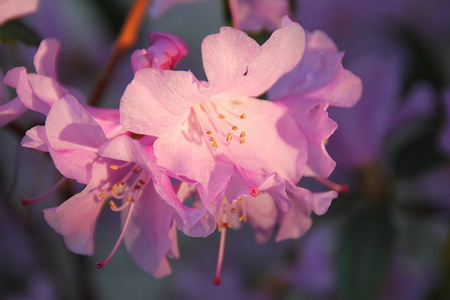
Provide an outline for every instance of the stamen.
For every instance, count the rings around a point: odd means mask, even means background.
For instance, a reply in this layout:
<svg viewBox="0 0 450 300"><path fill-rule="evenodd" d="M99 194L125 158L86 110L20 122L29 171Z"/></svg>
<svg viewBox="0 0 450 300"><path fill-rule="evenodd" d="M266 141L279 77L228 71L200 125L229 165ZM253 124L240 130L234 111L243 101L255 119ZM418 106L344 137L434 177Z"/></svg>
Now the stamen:
<svg viewBox="0 0 450 300"><path fill-rule="evenodd" d="M139 189L141 188L141 185L136 184L135 186L134 184L134 189L138 190Z"/></svg>
<svg viewBox="0 0 450 300"><path fill-rule="evenodd" d="M232 228L231 224L227 223L224 223L222 224L225 229L231 229Z"/></svg>
<svg viewBox="0 0 450 300"><path fill-rule="evenodd" d="M245 138L241 138L243 139L240 139L239 143L241 144L245 143Z"/></svg>
<svg viewBox="0 0 450 300"><path fill-rule="evenodd" d="M326 178L320 176L316 176L315 179L324 185L332 190L342 193L344 193L348 192L349 189L347 184L341 185L338 184L333 182Z"/></svg>
<svg viewBox="0 0 450 300"><path fill-rule="evenodd" d="M206 133L206 134L211 135L212 135L212 131L210 130L209 129Z"/></svg>
<svg viewBox="0 0 450 300"><path fill-rule="evenodd" d="M215 277L213 281L213 284L217 286L221 284L220 275L223 262L225 246L226 236L227 227L226 229L225 225L221 233L219 248L218 259L217 264Z"/></svg>
<svg viewBox="0 0 450 300"><path fill-rule="evenodd" d="M232 211L230 212L234 214L238 211L237 210L236 208L233 208L229 211Z"/></svg>
<svg viewBox="0 0 450 300"><path fill-rule="evenodd" d="M238 127L237 126L233 126L232 129L232 130L236 130L234 131L238 130Z"/></svg>
<svg viewBox="0 0 450 300"><path fill-rule="evenodd" d="M116 165L111 164L109 167L111 167L109 168L113 170L117 170L120 168Z"/></svg>
<svg viewBox="0 0 450 300"><path fill-rule="evenodd" d="M68 178L64 177L62 177L55 185L48 190L42 194L32 198L25 198L21 200L22 205L28 205L39 201L49 196L59 188Z"/></svg>
<svg viewBox="0 0 450 300"><path fill-rule="evenodd" d="M128 196L127 199L128 202L134 202L135 200L130 196Z"/></svg>
<svg viewBox="0 0 450 300"><path fill-rule="evenodd" d="M244 131L241 132L239 137L242 138L244 138L246 136L246 132Z"/></svg>
<svg viewBox="0 0 450 300"><path fill-rule="evenodd" d="M232 134L230 133L227 134L226 142L230 142L232 139Z"/></svg>
<svg viewBox="0 0 450 300"><path fill-rule="evenodd" d="M146 182L140 179L139 178L139 183L142 185L144 185Z"/></svg>
<svg viewBox="0 0 450 300"><path fill-rule="evenodd" d="M118 207L116 203L112 200L110 200L109 203L111 209L117 209Z"/></svg>
<svg viewBox="0 0 450 300"><path fill-rule="evenodd" d="M140 166L136 166L138 167L133 168L132 173L136 173L140 171L142 168Z"/></svg>
<svg viewBox="0 0 450 300"><path fill-rule="evenodd" d="M109 262L109 261L113 256L117 250L122 240L128 226L133 211L134 205L131 205L130 209L129 209L127 217L121 233L116 243L111 252L106 259L102 262L97 262L96 265L97 268L100 269Z"/></svg>
<svg viewBox="0 0 450 300"><path fill-rule="evenodd" d="M221 114L220 114L217 116L221 119L225 119L225 115Z"/></svg>
<svg viewBox="0 0 450 300"><path fill-rule="evenodd" d="M98 197L102 199L106 199L107 197L107 195L103 193L100 193Z"/></svg>
<svg viewBox="0 0 450 300"><path fill-rule="evenodd" d="M240 222L246 222L247 221L247 217L243 215L243 217L242 215L239 219Z"/></svg>
<svg viewBox="0 0 450 300"><path fill-rule="evenodd" d="M242 113L244 114L241 114L240 119L242 119L246 118L246 113Z"/></svg>

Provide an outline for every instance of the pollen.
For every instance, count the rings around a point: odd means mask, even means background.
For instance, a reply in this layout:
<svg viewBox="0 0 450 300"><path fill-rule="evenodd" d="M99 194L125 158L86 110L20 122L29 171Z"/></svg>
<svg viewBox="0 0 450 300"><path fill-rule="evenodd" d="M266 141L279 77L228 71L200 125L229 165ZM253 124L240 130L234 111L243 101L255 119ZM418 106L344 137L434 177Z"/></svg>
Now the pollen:
<svg viewBox="0 0 450 300"><path fill-rule="evenodd" d="M241 114L240 119L242 119L246 118L246 113L242 113L244 114Z"/></svg>
<svg viewBox="0 0 450 300"><path fill-rule="evenodd" d="M111 164L109 167L111 167L109 168L113 170L117 170L120 168L116 165Z"/></svg>
<svg viewBox="0 0 450 300"><path fill-rule="evenodd" d="M217 116L221 119L225 119L225 115L221 114L220 114Z"/></svg>
<svg viewBox="0 0 450 300"><path fill-rule="evenodd" d="M230 133L227 134L226 142L230 142L232 139L232 134Z"/></svg>

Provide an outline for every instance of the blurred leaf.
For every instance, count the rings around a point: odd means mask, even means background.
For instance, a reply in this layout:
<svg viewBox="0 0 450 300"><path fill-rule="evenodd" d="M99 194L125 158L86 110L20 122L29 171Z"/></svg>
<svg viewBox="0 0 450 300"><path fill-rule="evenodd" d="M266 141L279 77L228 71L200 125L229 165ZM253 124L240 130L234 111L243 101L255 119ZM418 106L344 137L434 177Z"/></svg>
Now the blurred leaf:
<svg viewBox="0 0 450 300"><path fill-rule="evenodd" d="M377 299L384 286L386 278L389 268L394 238L394 228L388 217L386 207L382 206L370 206L356 215L352 216L344 226L341 234L337 252L337 289L342 299L349 300L362 300Z"/></svg>
<svg viewBox="0 0 450 300"><path fill-rule="evenodd" d="M15 19L17 20L12 20L0 26L0 43L5 43L14 44L18 41L31 46L39 46L41 39L37 33L33 29L29 27L19 20Z"/></svg>

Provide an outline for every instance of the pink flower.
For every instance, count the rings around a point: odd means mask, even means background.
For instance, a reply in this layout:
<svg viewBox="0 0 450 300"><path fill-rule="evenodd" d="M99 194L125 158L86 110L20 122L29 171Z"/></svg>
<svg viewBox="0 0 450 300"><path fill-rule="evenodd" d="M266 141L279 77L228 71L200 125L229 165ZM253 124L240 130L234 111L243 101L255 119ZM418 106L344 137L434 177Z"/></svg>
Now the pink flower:
<svg viewBox="0 0 450 300"><path fill-rule="evenodd" d="M280 27L282 22L282 17L290 14L289 4L289 0L229 0L229 3L233 26L238 29L255 32L265 29L272 31Z"/></svg>
<svg viewBox="0 0 450 300"><path fill-rule="evenodd" d="M134 79L127 88L121 100L121 123L125 129L135 133L156 136L154 147L157 164L166 169L169 175L186 182L196 184L204 205L211 213L216 214L224 195L231 201L250 196L257 196L261 188L268 190L273 186L283 185L284 181L297 182L302 175L307 153L303 134L297 129L293 120L277 104L253 98L263 93L281 76L297 64L303 52L304 42L303 29L297 24L286 20L286 26L276 31L264 45L260 46L243 32L223 26L220 33L206 37L202 44L203 62L209 83L198 81L190 72L152 69L144 69L137 72ZM287 212L290 206L289 201L279 189L276 198L283 211Z"/></svg>
<svg viewBox="0 0 450 300"><path fill-rule="evenodd" d="M155 0L151 2L150 11L150 15L153 17L158 17L162 15L173 6L179 4L189 3L201 1L207 1L205 0Z"/></svg>
<svg viewBox="0 0 450 300"><path fill-rule="evenodd" d="M214 218L203 210L186 207L177 198L170 181L155 164L151 144L144 144L150 139L142 139L142 144L126 135L121 135L109 140L105 136L102 128L74 98L68 96L55 103L51 108L44 127L38 127L34 132L45 132L39 136L45 138L40 147L46 145L58 169L64 174L71 174L75 178L84 178L88 183L83 191L75 195L58 207L44 210L46 220L56 231L62 235L68 248L75 253L91 255L94 251L93 242L94 230L97 218L107 199L114 199L123 202L119 205L113 200L109 202L112 210L121 212L122 224L122 232L112 252L104 262L98 263L99 269L110 260L122 240L136 263L147 272L157 277L165 276L171 272L166 256L178 258L176 242L175 225L187 234L194 236L205 236L215 229Z"/></svg>
<svg viewBox="0 0 450 300"><path fill-rule="evenodd" d="M144 68L154 68L164 70L173 69L179 60L187 55L188 49L186 44L178 37L168 33L160 32L153 32L148 34L149 42L151 46L146 49L135 50L131 57L131 64L134 72Z"/></svg>
<svg viewBox="0 0 450 300"><path fill-rule="evenodd" d="M39 4L39 0L23 0L19 1L15 0L2 0L0 3L0 24L1 24L10 19L17 18L29 14L34 13L37 9Z"/></svg>

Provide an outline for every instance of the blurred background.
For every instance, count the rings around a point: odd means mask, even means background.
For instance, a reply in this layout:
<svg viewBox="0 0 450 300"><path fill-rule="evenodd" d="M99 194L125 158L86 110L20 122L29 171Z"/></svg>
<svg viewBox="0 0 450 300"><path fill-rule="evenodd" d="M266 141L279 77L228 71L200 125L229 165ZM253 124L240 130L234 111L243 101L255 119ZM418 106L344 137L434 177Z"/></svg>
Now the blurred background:
<svg viewBox="0 0 450 300"><path fill-rule="evenodd" d="M349 192L338 197L324 216L315 217L312 228L301 239L256 245L249 225L228 234L221 286L213 285L219 241L218 232L204 239L189 238L179 234L181 258L171 261L173 275L157 280L137 267L122 246L108 265L99 271L94 265L108 255L120 232L119 216L107 209L102 213L96 232L96 251L93 257L76 256L67 250L61 237L48 226L43 218L42 209L58 205L83 187L72 183L46 199L32 205L22 206L19 200L43 193L58 181L59 175L47 154L20 147L20 141L25 130L44 121L41 115L29 112L9 125L0 128L0 299L286 299L431 299L450 299L450 0L298 0L290 2L293 18L308 31L321 30L327 33L345 55L342 65L363 79L363 97L352 109L329 108L329 114L340 126L328 142L327 149L338 164L331 180L349 185ZM75 87L84 98L90 93L128 11L132 4L132 0L41 0L38 11L20 19L21 33L18 43L0 43L0 75L18 65L33 71L32 59L40 39L55 36L62 44L57 64L59 80L65 85ZM129 58L133 50L148 47L147 32L164 31L180 36L189 46L189 54L177 65L177 69L190 70L199 78L204 78L201 62L200 43L206 35L218 32L221 26L230 25L226 1L205 0L201 1L181 1L156 17L149 13L144 20L137 44L124 55L100 103L102 107L118 108L121 95L133 76ZM299 184L314 191L326 190L312 178L304 178ZM249 33L259 41L264 41L271 32ZM14 90L6 88L6 100L14 98ZM6 30L0 26L0 40L4 40Z"/></svg>

